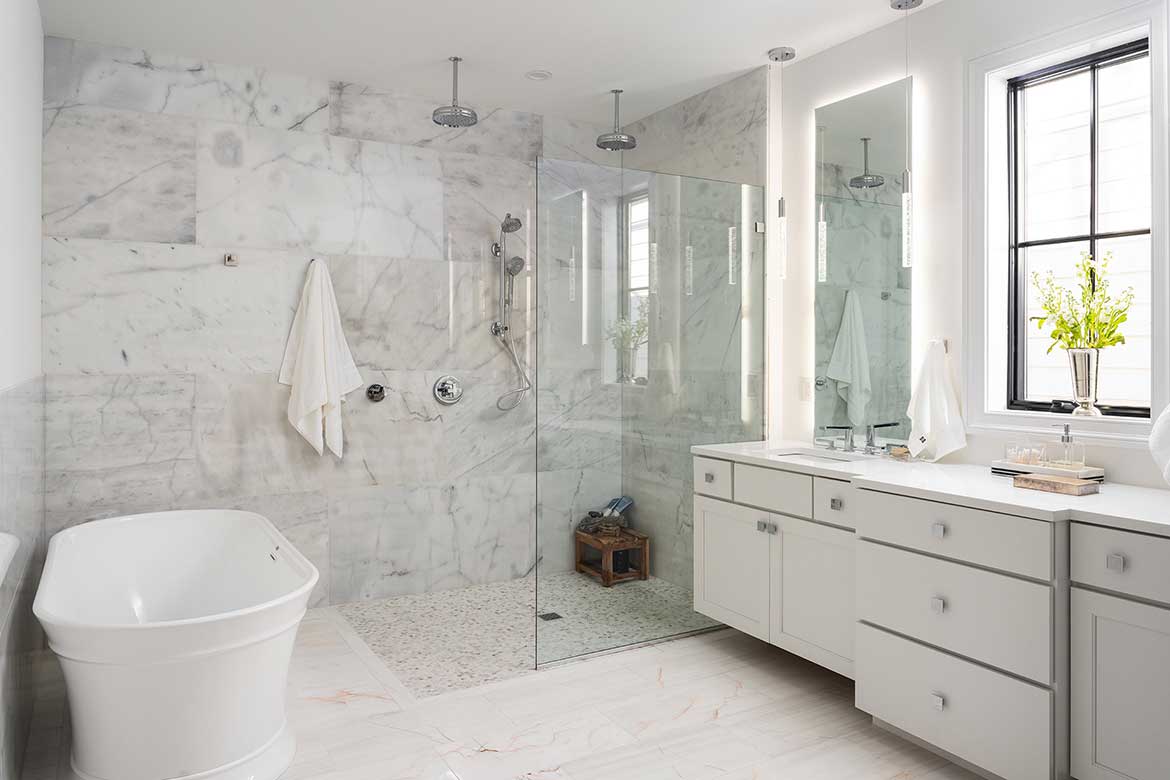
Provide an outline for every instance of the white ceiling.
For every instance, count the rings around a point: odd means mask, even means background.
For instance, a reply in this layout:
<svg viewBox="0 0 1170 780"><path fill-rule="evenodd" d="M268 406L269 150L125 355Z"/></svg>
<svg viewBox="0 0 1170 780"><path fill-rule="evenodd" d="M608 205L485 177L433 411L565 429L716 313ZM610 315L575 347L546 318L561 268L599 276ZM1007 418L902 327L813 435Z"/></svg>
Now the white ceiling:
<svg viewBox="0 0 1170 780"><path fill-rule="evenodd" d="M500 106L599 122L610 117L608 89L623 87L623 122L632 121L765 63L769 47L794 45L802 58L899 18L885 0L208 0L178 2L174 0L40 0L46 34L201 58L228 64L257 65L308 76L354 82L440 97L449 91L449 54L466 58L461 74L461 101L477 108ZM530 82L522 74L541 67L555 75L547 82Z"/></svg>

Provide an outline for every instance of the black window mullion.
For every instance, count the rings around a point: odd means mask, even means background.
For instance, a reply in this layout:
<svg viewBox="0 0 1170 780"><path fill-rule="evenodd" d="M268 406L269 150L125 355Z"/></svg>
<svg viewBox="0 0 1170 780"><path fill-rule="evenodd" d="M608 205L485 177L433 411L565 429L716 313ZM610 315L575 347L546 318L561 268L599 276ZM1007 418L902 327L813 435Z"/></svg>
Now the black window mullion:
<svg viewBox="0 0 1170 780"><path fill-rule="evenodd" d="M1008 293L1008 343L1007 388L1009 409L1060 412L1072 412L1072 402L1065 399L1056 399L1050 402L1028 401L1026 389L1027 280L1025 254L1030 247L1087 242L1091 255L1096 259L1100 240L1150 234L1153 228L1098 233L1099 165L1099 108L1098 73L1101 68L1118 64L1137 57L1148 56L1149 42L1145 39L1009 80L1008 85ZM1021 240L1022 191L1027 187L1021 176L1026 148L1023 142L1027 87L1088 71L1090 90L1090 194L1089 232L1082 235ZM1110 406L1098 404L1103 413L1110 416L1150 418L1149 407Z"/></svg>

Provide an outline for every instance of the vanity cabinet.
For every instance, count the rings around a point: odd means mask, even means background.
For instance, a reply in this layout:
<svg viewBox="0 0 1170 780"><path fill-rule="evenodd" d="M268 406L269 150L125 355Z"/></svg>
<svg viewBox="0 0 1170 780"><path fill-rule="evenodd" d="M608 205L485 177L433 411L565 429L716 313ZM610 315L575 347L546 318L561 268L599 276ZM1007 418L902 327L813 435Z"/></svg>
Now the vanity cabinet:
<svg viewBox="0 0 1170 780"><path fill-rule="evenodd" d="M1170 775L1170 617L1170 539L1077 523L1072 530L1071 674L1072 694L1072 775L1079 780L1163 780Z"/></svg>
<svg viewBox="0 0 1170 780"><path fill-rule="evenodd" d="M846 482L742 464L727 464L731 471L730 501L703 494L694 497L694 606L698 612L852 678L853 674L855 539L853 529L836 524L849 522L852 501L848 496L851 488ZM696 458L696 474L720 473L720 468ZM697 479L696 493L702 489Z"/></svg>
<svg viewBox="0 0 1170 780"><path fill-rule="evenodd" d="M857 489L857 600L856 705L880 724L924 742L978 768L1008 780L1061 780L1068 777L1067 607L1068 523L1054 523L871 490Z"/></svg>

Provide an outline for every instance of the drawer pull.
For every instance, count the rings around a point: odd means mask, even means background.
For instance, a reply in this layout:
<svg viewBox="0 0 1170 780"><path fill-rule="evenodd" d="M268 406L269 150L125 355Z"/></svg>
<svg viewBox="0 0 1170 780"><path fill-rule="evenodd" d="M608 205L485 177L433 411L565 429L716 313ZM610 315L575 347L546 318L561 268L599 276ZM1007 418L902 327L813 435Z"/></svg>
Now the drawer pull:
<svg viewBox="0 0 1170 780"><path fill-rule="evenodd" d="M1117 573L1123 573L1127 567L1127 559L1125 555L1116 553L1107 555L1106 568L1110 571Z"/></svg>
<svg viewBox="0 0 1170 780"><path fill-rule="evenodd" d="M757 532L767 532L769 524L763 520L757 520Z"/></svg>
<svg viewBox="0 0 1170 780"><path fill-rule="evenodd" d="M704 476L705 481L708 485L715 482L715 474L711 472L706 472Z"/></svg>
<svg viewBox="0 0 1170 780"><path fill-rule="evenodd" d="M844 504L842 498L830 498L830 509L832 510L839 511L843 509Z"/></svg>
<svg viewBox="0 0 1170 780"><path fill-rule="evenodd" d="M945 599L941 597L935 597L931 599L930 605L933 613L942 615L946 611L947 603Z"/></svg>
<svg viewBox="0 0 1170 780"><path fill-rule="evenodd" d="M945 709L946 703L945 697L939 693L931 693L931 699L932 705L934 709L941 712Z"/></svg>
<svg viewBox="0 0 1170 780"><path fill-rule="evenodd" d="M933 537L940 539L945 538L948 530L946 524L940 521L932 523L931 531Z"/></svg>

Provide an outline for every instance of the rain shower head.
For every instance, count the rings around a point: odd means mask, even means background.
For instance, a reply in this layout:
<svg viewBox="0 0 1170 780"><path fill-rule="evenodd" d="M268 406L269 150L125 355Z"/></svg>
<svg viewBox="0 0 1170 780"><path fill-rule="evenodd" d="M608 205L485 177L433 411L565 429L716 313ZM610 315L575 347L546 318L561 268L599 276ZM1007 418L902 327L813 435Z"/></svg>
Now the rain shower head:
<svg viewBox="0 0 1170 780"><path fill-rule="evenodd" d="M884 183L884 177L878 174L871 174L869 170L868 153L869 155L869 143L872 139L868 137L861 138L863 146L863 174L850 178L849 187L857 189L867 189L881 187Z"/></svg>
<svg viewBox="0 0 1170 780"><path fill-rule="evenodd" d="M513 233L518 231L522 226L522 222L518 218L514 217L508 212L501 224L501 231L505 233Z"/></svg>
<svg viewBox="0 0 1170 780"><path fill-rule="evenodd" d="M479 121L475 110L458 104L458 67L463 58L453 56L449 58L452 64L452 101L450 105L442 106L434 110L432 117L434 123L442 126L454 128L463 128L475 125Z"/></svg>
<svg viewBox="0 0 1170 780"><path fill-rule="evenodd" d="M596 145L600 148L607 151L622 151L634 149L637 143L636 138L632 135L620 131L619 110L620 95L624 91L618 88L610 91L614 97L614 127L612 132L601 134L596 138Z"/></svg>
<svg viewBox="0 0 1170 780"><path fill-rule="evenodd" d="M522 257L514 256L504 264L504 269L510 276L514 277L520 273L525 267L525 261Z"/></svg>

